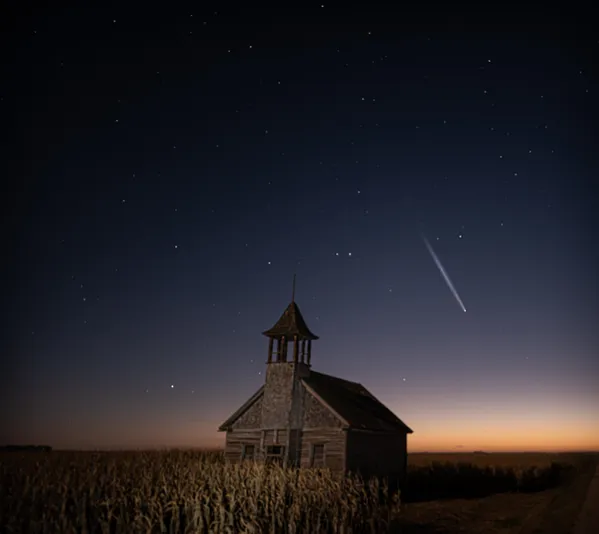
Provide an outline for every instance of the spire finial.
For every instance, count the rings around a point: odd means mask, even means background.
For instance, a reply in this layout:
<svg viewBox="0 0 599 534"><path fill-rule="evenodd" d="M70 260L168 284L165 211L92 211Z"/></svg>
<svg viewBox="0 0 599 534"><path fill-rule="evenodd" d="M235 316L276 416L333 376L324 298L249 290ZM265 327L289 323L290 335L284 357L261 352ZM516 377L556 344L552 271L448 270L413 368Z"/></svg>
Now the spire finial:
<svg viewBox="0 0 599 534"><path fill-rule="evenodd" d="M295 272L293 276L292 293L292 297L291 301L294 302L295 292L296 276Z"/></svg>

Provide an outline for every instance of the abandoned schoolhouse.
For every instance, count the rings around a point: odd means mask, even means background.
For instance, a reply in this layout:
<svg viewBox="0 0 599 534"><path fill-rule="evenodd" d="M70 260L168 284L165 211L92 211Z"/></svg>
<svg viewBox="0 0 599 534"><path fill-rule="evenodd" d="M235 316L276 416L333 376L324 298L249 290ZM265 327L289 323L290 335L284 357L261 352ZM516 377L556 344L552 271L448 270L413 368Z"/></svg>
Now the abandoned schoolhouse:
<svg viewBox="0 0 599 534"><path fill-rule="evenodd" d="M294 297L274 326L262 334L269 339L265 384L218 428L226 433L225 457L228 461L237 462L247 459L303 467L323 467L342 472L358 472L363 475L384 475L405 476L407 465L407 435L413 431L359 383L346 380L312 370L312 343L319 338L308 328Z"/></svg>

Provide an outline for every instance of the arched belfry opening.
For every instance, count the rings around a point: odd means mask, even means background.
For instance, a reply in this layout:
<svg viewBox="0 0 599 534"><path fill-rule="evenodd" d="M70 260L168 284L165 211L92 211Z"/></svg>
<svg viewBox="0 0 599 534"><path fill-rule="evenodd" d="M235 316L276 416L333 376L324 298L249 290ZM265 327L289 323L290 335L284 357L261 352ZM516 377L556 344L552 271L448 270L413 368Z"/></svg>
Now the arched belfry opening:
<svg viewBox="0 0 599 534"><path fill-rule="evenodd" d="M263 335L269 338L268 355L267 364L287 362L302 363L309 366L311 365L311 359L312 341L319 337L312 333L308 327L295 300L295 291L296 277L294 273L293 279L292 296L291 301L279 319L272 328L263 332ZM289 355L289 347L290 343L292 347L292 356Z"/></svg>

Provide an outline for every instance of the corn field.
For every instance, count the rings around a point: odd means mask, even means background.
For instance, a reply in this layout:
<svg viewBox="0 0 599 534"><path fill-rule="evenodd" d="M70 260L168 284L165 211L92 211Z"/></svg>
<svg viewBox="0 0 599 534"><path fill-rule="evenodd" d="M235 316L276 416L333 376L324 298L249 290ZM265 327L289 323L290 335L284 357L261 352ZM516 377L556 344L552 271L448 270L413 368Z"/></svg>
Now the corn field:
<svg viewBox="0 0 599 534"><path fill-rule="evenodd" d="M426 465L409 465L407 490L402 499L404 503L409 502L447 498L481 498L493 494L510 492L529 493L543 491L560 485L574 470L574 466L567 462L553 462L539 467L535 465L494 465L490 463L479 465L469 462L446 462L433 461Z"/></svg>
<svg viewBox="0 0 599 534"><path fill-rule="evenodd" d="M337 476L326 470L301 470L247 462L237 465L226 464L220 454L198 452L170 451L166 452L11 454L0 456L0 532L13 533L91 534L212 533L316 534L325 533L385 533L399 510L399 494L391 494L385 484L375 479L365 482L356 477Z"/></svg>

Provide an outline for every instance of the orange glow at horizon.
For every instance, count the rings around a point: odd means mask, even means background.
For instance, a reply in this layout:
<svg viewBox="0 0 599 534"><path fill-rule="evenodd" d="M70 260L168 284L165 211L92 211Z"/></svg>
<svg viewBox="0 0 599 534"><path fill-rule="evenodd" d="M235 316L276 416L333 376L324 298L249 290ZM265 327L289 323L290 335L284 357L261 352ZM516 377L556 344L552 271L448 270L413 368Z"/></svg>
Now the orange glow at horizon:
<svg viewBox="0 0 599 534"><path fill-rule="evenodd" d="M531 424L490 421L483 425L465 421L429 421L414 425L414 433L408 436L408 452L469 452L477 450L488 452L537 452L599 451L599 427L583 426L579 422L571 423L565 421L559 427L540 424ZM123 428L116 427L87 437L84 442L74 431L70 436L62 434L60 441L52 439L51 435L47 436L46 443L57 449L132 448L218 448L224 447L225 433L216 431L213 425L181 424L174 423L170 425L165 423L161 431L161 437L156 439L155 428L135 428L126 433Z"/></svg>
<svg viewBox="0 0 599 534"><path fill-rule="evenodd" d="M423 395L419 393L399 397L394 393L382 394L379 398L415 432L408 436L408 451L413 452L468 452L479 450L488 452L567 451L599 451L599 419L594 408L594 398L583 398L551 403L547 398L537 399L529 394L526 402L509 397L502 401L486 396L484 401L466 402L455 395L445 397L443 402L431 394ZM185 414L175 418L156 412L150 421L123 414L122 418L106 418L91 426L82 421L59 424L40 421L34 432L26 419L15 421L15 439L21 443L46 444L58 449L217 448L224 446L225 433L217 431L218 426L229 416L230 408L223 404L205 420ZM236 409L237 400L230 405Z"/></svg>

